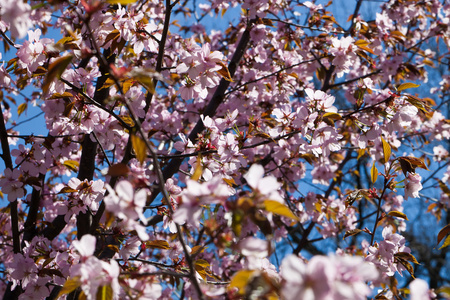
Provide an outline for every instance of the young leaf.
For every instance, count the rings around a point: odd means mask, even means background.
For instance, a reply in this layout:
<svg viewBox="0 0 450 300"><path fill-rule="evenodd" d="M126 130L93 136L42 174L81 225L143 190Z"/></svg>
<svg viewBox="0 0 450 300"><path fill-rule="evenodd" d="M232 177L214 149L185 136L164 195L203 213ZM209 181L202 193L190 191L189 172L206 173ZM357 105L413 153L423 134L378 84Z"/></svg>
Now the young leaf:
<svg viewBox="0 0 450 300"><path fill-rule="evenodd" d="M58 194L71 193L78 192L78 190L74 189L70 188L72 187L66 186L62 188Z"/></svg>
<svg viewBox="0 0 450 300"><path fill-rule="evenodd" d="M264 203L264 208L266 211L274 213L294 220L298 220L298 219L288 207L277 201L271 200L265 200Z"/></svg>
<svg viewBox="0 0 450 300"><path fill-rule="evenodd" d="M416 88L420 86L419 84L409 83L405 83L401 84L401 85L397 87L397 91L400 92L406 89L411 88Z"/></svg>
<svg viewBox="0 0 450 300"><path fill-rule="evenodd" d="M450 234L450 224L447 225L439 231L437 239L437 245L440 244L440 243L444 237Z"/></svg>
<svg viewBox="0 0 450 300"><path fill-rule="evenodd" d="M343 238L344 239L349 236L353 236L358 234L358 233L362 232L362 230L357 228L352 230L346 231L346 232Z"/></svg>
<svg viewBox="0 0 450 300"><path fill-rule="evenodd" d="M74 278L70 278L65 282L58 295L56 298L59 299L62 295L71 293L79 287L81 286L81 283L79 281L79 277L72 277Z"/></svg>
<svg viewBox="0 0 450 300"><path fill-rule="evenodd" d="M43 83L42 89L44 93L47 93L51 83L52 83L55 78L59 78L64 71L70 63L72 60L73 56L72 55L68 55L59 58L55 60L49 65L47 75Z"/></svg>
<svg viewBox="0 0 450 300"><path fill-rule="evenodd" d="M398 211L391 211L387 214L390 216L398 217L403 219L408 220L407 216L405 216L407 215L403 213Z"/></svg>
<svg viewBox="0 0 450 300"><path fill-rule="evenodd" d="M375 161L374 160L373 165L371 169L371 177L372 183L375 183L377 179L378 175L378 171L375 165Z"/></svg>
<svg viewBox="0 0 450 300"><path fill-rule="evenodd" d="M112 4L118 4L125 5L134 3L138 0L106 0L107 3Z"/></svg>
<svg viewBox="0 0 450 300"><path fill-rule="evenodd" d="M118 164L111 165L108 170L107 175L115 177L123 176L128 175L128 174L130 171L129 167L125 164L121 163L116 163Z"/></svg>
<svg viewBox="0 0 450 300"><path fill-rule="evenodd" d="M387 163L389 161L391 154L391 148L388 142L387 142L382 138L381 137L383 150L384 159L384 163Z"/></svg>
<svg viewBox="0 0 450 300"><path fill-rule="evenodd" d="M195 181L199 180L203 173L203 168L201 162L201 157L199 156L197 160L194 172L191 178L191 179Z"/></svg>
<svg viewBox="0 0 450 300"><path fill-rule="evenodd" d="M79 163L78 161L71 160L68 160L64 161L63 165L65 166L74 172L77 172L78 171Z"/></svg>
<svg viewBox="0 0 450 300"><path fill-rule="evenodd" d="M445 240L443 244L438 250L440 250L449 246L450 244L450 235L448 235Z"/></svg>
<svg viewBox="0 0 450 300"><path fill-rule="evenodd" d="M112 300L114 295L111 285L106 285L98 288L96 298L98 300Z"/></svg>
<svg viewBox="0 0 450 300"><path fill-rule="evenodd" d="M146 242L146 246L150 248L154 248L163 249L167 250L171 248L168 242L164 240L152 240L154 241L150 241Z"/></svg>
<svg viewBox="0 0 450 300"><path fill-rule="evenodd" d="M254 270L241 270L236 273L235 273L231 279L228 289L231 290L234 288L238 289L240 294L244 294L247 284L251 279L256 271Z"/></svg>
<svg viewBox="0 0 450 300"><path fill-rule="evenodd" d="M419 264L419 263L415 257L410 253L406 252L399 252L395 254L394 253L394 257L403 259L407 261L413 262L415 264Z"/></svg>
<svg viewBox="0 0 450 300"><path fill-rule="evenodd" d="M22 103L18 106L17 111L17 112L19 116L25 111L27 107L27 103Z"/></svg>
<svg viewBox="0 0 450 300"><path fill-rule="evenodd" d="M412 265L406 260L399 257L397 257L397 263L399 263L405 267L405 268L410 274L412 278L415 278L414 273L414 269Z"/></svg>
<svg viewBox="0 0 450 300"><path fill-rule="evenodd" d="M231 75L227 67L224 63L220 62L216 63L222 67L222 68L216 72L220 75L226 80L232 82L233 82Z"/></svg>
<svg viewBox="0 0 450 300"><path fill-rule="evenodd" d="M147 149L145 143L141 138L134 134L132 135L131 136L131 140L132 144L136 157L141 164L145 161L147 154Z"/></svg>

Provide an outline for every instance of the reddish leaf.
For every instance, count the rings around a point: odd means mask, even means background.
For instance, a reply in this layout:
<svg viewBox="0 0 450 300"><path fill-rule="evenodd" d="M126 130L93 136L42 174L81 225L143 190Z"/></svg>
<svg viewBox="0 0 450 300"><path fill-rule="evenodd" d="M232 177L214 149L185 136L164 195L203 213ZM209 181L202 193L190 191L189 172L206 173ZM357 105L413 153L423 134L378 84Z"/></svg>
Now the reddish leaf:
<svg viewBox="0 0 450 300"><path fill-rule="evenodd" d="M441 244L440 243L444 237L448 235L450 232L450 224L447 225L443 228L442 228L438 234L437 240L437 244Z"/></svg>
<svg viewBox="0 0 450 300"><path fill-rule="evenodd" d="M49 65L47 75L43 83L42 89L44 93L47 93L51 83L52 83L55 78L59 78L64 71L70 63L72 60L73 56L72 55L68 55L59 58L55 60Z"/></svg>

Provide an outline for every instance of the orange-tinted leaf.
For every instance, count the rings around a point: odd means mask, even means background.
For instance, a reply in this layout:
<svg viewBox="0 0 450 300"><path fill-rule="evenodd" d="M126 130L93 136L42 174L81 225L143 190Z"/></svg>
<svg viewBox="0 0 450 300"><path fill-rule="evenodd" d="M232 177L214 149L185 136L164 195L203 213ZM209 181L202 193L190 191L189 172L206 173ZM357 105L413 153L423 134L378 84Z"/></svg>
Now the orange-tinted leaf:
<svg viewBox="0 0 450 300"><path fill-rule="evenodd" d="M450 224L447 225L439 231L437 239L437 244L439 244L442 240L445 237L450 234Z"/></svg>
<svg viewBox="0 0 450 300"><path fill-rule="evenodd" d="M121 163L116 163L118 164L111 165L108 170L107 175L115 177L128 175L128 174L130 171L129 167L125 164Z"/></svg>
<svg viewBox="0 0 450 300"><path fill-rule="evenodd" d="M232 82L233 82L231 75L227 67L224 63L220 62L216 63L222 67L222 68L216 72L220 75L226 80Z"/></svg>
<svg viewBox="0 0 450 300"><path fill-rule="evenodd" d="M289 218L294 220L298 220L297 216L295 216L291 210L285 205L277 201L271 200L265 200L264 203L264 210Z"/></svg>
<svg viewBox="0 0 450 300"><path fill-rule="evenodd" d="M145 160L147 156L147 150L145 142L138 136L134 134L132 134L131 137L132 146L136 156L137 160L142 164Z"/></svg>
<svg viewBox="0 0 450 300"><path fill-rule="evenodd" d="M78 192L78 190L74 189L73 189L70 187L66 186L62 188L58 194L69 193Z"/></svg>
<svg viewBox="0 0 450 300"><path fill-rule="evenodd" d="M432 114L432 111L430 105L425 101L424 100L411 95L406 95L405 100L409 102L409 103L417 108L426 114L427 116Z"/></svg>
<svg viewBox="0 0 450 300"><path fill-rule="evenodd" d="M111 245L107 245L107 249L108 248L112 250L117 253L119 252L119 250L118 246L110 244Z"/></svg>
<svg viewBox="0 0 450 300"><path fill-rule="evenodd" d="M191 179L195 181L199 180L203 173L203 168L201 162L201 157L199 156L197 160L194 172L192 176L191 175Z"/></svg>
<svg viewBox="0 0 450 300"><path fill-rule="evenodd" d="M387 214L390 216L398 217L403 219L408 220L407 216L405 216L407 215L403 213L398 211L391 211Z"/></svg>
<svg viewBox="0 0 450 300"><path fill-rule="evenodd" d="M65 166L74 172L77 172L78 171L79 163L78 161L71 160L68 160L64 161L63 165Z"/></svg>
<svg viewBox="0 0 450 300"><path fill-rule="evenodd" d="M371 177L372 183L375 183L377 179L378 175L378 171L375 165L375 162L373 162L373 165L371 169Z"/></svg>
<svg viewBox="0 0 450 300"><path fill-rule="evenodd" d="M97 291L96 300L112 300L114 295L111 285L106 285L98 288Z"/></svg>
<svg viewBox="0 0 450 300"><path fill-rule="evenodd" d="M357 41L354 43L356 46L368 46L370 43L368 41L361 39Z"/></svg>
<svg viewBox="0 0 450 300"><path fill-rule="evenodd" d="M73 277L71 278L70 278L65 282L58 295L56 298L59 299L62 295L71 293L79 287L81 286L81 284L79 280L79 277Z"/></svg>
<svg viewBox="0 0 450 300"><path fill-rule="evenodd" d="M382 138L381 137L383 150L384 159L384 163L387 163L389 161L391 154L391 148L388 142L387 142Z"/></svg>
<svg viewBox="0 0 450 300"><path fill-rule="evenodd" d="M358 234L358 233L362 232L362 230L357 228L356 229L350 230L346 232L343 238L344 239L349 236L353 236Z"/></svg>
<svg viewBox="0 0 450 300"><path fill-rule="evenodd" d="M198 246L194 246L191 250L191 256L194 256L198 254L203 252L206 248L205 246L197 245Z"/></svg>
<svg viewBox="0 0 450 300"><path fill-rule="evenodd" d="M413 262L415 264L419 264L419 263L415 257L410 253L406 252L399 252L395 254L394 253L394 257L403 259L407 261Z"/></svg>
<svg viewBox="0 0 450 300"><path fill-rule="evenodd" d="M328 113L323 114L323 118L328 118L334 120L341 120L342 118L342 116L338 113L330 112L326 112Z"/></svg>
<svg viewBox="0 0 450 300"><path fill-rule="evenodd" d="M440 250L449 246L450 244L450 235L448 235L445 239L443 245L438 249Z"/></svg>
<svg viewBox="0 0 450 300"><path fill-rule="evenodd" d="M236 183L233 178L227 179L228 178L224 178L223 181L228 184L228 185L232 187L236 185Z"/></svg>
<svg viewBox="0 0 450 300"><path fill-rule="evenodd" d="M147 76L135 76L137 77L132 77L136 80L151 94L155 94L155 88L154 81L153 77Z"/></svg>
<svg viewBox="0 0 450 300"><path fill-rule="evenodd" d="M405 268L410 274L412 278L415 278L414 273L414 269L412 265L406 260L399 258L397 258L397 262L403 265Z"/></svg>
<svg viewBox="0 0 450 300"><path fill-rule="evenodd" d="M408 168L412 168L412 171L408 170L408 172L415 172L415 168L421 168L427 170L429 170L424 162L421 158L418 158L409 156L405 156L403 157L399 157L399 160L402 165L402 163L403 162L407 162L407 164ZM402 170L403 170L403 166L402 166Z"/></svg>
<svg viewBox="0 0 450 300"><path fill-rule="evenodd" d="M164 240L153 240L155 241L150 241L146 242L146 246L152 248L164 249L167 250L171 248L168 242Z"/></svg>
<svg viewBox="0 0 450 300"><path fill-rule="evenodd" d="M135 124L133 120L130 116L126 115L124 115L120 117L124 123L125 123L131 127L134 127Z"/></svg>
<svg viewBox="0 0 450 300"><path fill-rule="evenodd" d="M70 63L72 60L73 56L72 55L68 55L59 58L55 60L49 65L47 75L43 83L42 89L44 93L47 93L51 83L52 83L55 78L59 78L64 71Z"/></svg>
<svg viewBox="0 0 450 300"><path fill-rule="evenodd" d="M241 270L236 273L235 273L231 279L228 289L231 290L234 288L238 289L240 294L244 294L247 284L251 279L256 271L254 270Z"/></svg>
<svg viewBox="0 0 450 300"><path fill-rule="evenodd" d="M71 101L73 102L68 103L65 107L63 114L65 117L69 117L72 110L75 104L75 101Z"/></svg>
<svg viewBox="0 0 450 300"><path fill-rule="evenodd" d="M106 0L107 3L112 4L118 4L125 5L134 3L138 0Z"/></svg>
<svg viewBox="0 0 450 300"><path fill-rule="evenodd" d="M58 93L54 93L49 99L54 99L69 98L74 96L69 92L65 92L62 94Z"/></svg>
<svg viewBox="0 0 450 300"><path fill-rule="evenodd" d="M210 266L210 263L207 261L203 259L199 259L195 261L195 265L203 268L206 268Z"/></svg>
<svg viewBox="0 0 450 300"><path fill-rule="evenodd" d="M27 107L27 103L23 103L19 105L17 109L17 112L19 116L25 111Z"/></svg>
<svg viewBox="0 0 450 300"><path fill-rule="evenodd" d="M404 83L397 87L397 91L400 92L406 89L412 88L416 88L420 86L419 84L416 84L408 82L409 83Z"/></svg>

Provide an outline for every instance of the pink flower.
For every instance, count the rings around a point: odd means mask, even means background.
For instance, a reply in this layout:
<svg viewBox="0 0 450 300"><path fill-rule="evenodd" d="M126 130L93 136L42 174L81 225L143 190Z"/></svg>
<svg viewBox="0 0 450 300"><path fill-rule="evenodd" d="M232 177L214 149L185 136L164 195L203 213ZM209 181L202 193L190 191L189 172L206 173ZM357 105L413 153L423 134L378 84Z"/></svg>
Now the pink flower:
<svg viewBox="0 0 450 300"><path fill-rule="evenodd" d="M94 254L96 243L96 239L93 235L87 234L82 237L79 241L75 239L72 243L73 247L77 250L80 255L84 260L90 257Z"/></svg>
<svg viewBox="0 0 450 300"><path fill-rule="evenodd" d="M231 192L227 185L223 183L222 179L218 177L215 177L204 183L199 183L193 180L188 180L186 183L186 188L181 195L181 203L173 215L173 221L179 224L189 223L190 224L197 227L199 226L202 213L202 206L205 205L219 203L231 195Z"/></svg>
<svg viewBox="0 0 450 300"><path fill-rule="evenodd" d="M21 174L19 170L17 169L12 170L8 168L3 172L5 177L0 180L0 188L1 186L3 194L8 194L8 201L12 202L24 196L25 196L25 191L23 182L19 181L19 178Z"/></svg>
<svg viewBox="0 0 450 300"><path fill-rule="evenodd" d="M405 246L405 238L397 233L392 233L392 227L388 226L383 229L382 235L384 240L368 248L369 253L366 258L366 260L373 263L384 274L382 275L393 276L397 272L401 273L405 268L400 264L396 263L394 255L399 252L405 252L410 253L411 249Z"/></svg>
<svg viewBox="0 0 450 300"><path fill-rule="evenodd" d="M410 197L415 198L419 198L419 192L422 188L421 179L422 179L420 175L416 173L409 173L405 180L405 200L407 200L409 196Z"/></svg>
<svg viewBox="0 0 450 300"><path fill-rule="evenodd" d="M0 7L0 19L8 24L10 28L11 36L14 38L21 38L25 37L27 30L33 25L30 18L31 8L29 4L25 2L21 1L7 0L2 0Z"/></svg>
<svg viewBox="0 0 450 300"><path fill-rule="evenodd" d="M244 176L246 180L248 185L253 189L253 191L270 200L274 200L278 201L283 202L283 200L278 191L281 185L274 176L270 176L264 177L264 168L258 164L253 164Z"/></svg>
<svg viewBox="0 0 450 300"><path fill-rule="evenodd" d="M290 255L283 260L280 268L280 272L283 279L282 288L282 294L285 299L326 300L342 299L343 300L363 300L372 293L370 289L365 282L378 279L378 272L372 264L365 262L362 257L356 257L344 255L328 256L314 256L307 264L301 259L294 255Z"/></svg>
<svg viewBox="0 0 450 300"><path fill-rule="evenodd" d="M316 109L319 110L327 112L337 112L337 108L333 106L333 105L335 101L335 97L327 94L320 90L315 91L309 88L305 88L305 92L307 96L306 100L309 102L310 106L311 107Z"/></svg>
<svg viewBox="0 0 450 300"><path fill-rule="evenodd" d="M143 210L147 199L148 191L144 189L139 190L136 192L132 184L129 181L123 180L116 185L115 191L108 184L106 187L109 192L108 196L106 196L104 200L106 205L106 209L116 215L121 221L121 225L128 230L135 230L141 240L148 240L149 237L145 230L145 227L141 225L137 220L139 220L146 225L147 221L143 214Z"/></svg>
<svg viewBox="0 0 450 300"><path fill-rule="evenodd" d="M284 299L289 300L303 299L308 300L320 299L323 300L333 300L332 288L333 280L335 277L336 270L333 265L330 265L328 259L324 256L316 256L311 259L308 264L298 257L294 255L290 255L283 259L280 269L281 276L284 281L282 292Z"/></svg>
<svg viewBox="0 0 450 300"><path fill-rule="evenodd" d="M437 296L433 292L429 290L429 286L427 282L425 280L417 278L411 282L409 286L410 288L410 296L411 294L410 300L428 300L433 299Z"/></svg>

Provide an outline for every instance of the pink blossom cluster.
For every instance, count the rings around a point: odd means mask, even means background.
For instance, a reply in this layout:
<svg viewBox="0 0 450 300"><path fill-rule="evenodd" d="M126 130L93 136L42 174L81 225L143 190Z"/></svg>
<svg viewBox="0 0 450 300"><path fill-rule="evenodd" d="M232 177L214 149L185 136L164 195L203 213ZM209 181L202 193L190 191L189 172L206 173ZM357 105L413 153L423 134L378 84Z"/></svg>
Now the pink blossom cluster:
<svg viewBox="0 0 450 300"><path fill-rule="evenodd" d="M284 299L344 299L365 299L370 295L371 291L366 282L378 279L378 273L374 265L365 261L360 257L343 255L325 256L315 256L306 263L304 259L294 255L288 255L282 262L280 267L283 289L283 294Z"/></svg>
<svg viewBox="0 0 450 300"><path fill-rule="evenodd" d="M0 5L0 36L5 52L0 54L0 139L1 149L0 197L6 202L0 212L0 251L4 268L0 275L0 290L6 299L51 299L77 296L88 299L364 299L374 295L381 286L380 297L400 299L409 288L411 299L432 299L438 296L419 278L406 285L394 281L394 276L415 276L411 264L424 259L404 233L412 228L409 197L426 204L437 220L444 219L450 205L450 156L444 144L450 137L450 123L445 111L450 85L447 64L450 30L450 5L438 0L387 1L376 7L372 2L358 1L350 18L335 15L337 2L261 0L208 0L193 6L179 1L100 1L94 0L37 2L4 0ZM422 88L426 83L433 86L430 94ZM333 249L337 252L324 257L321 253ZM39 128L29 125L32 120L42 123ZM437 197L424 192L432 188Z"/></svg>

